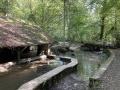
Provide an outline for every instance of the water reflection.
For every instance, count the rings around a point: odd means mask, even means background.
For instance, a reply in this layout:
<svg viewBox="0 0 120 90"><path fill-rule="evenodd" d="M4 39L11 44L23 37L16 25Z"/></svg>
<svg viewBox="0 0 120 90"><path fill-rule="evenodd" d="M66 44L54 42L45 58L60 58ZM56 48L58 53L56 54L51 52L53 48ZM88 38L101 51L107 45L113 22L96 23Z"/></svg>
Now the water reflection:
<svg viewBox="0 0 120 90"><path fill-rule="evenodd" d="M49 64L51 68L54 68L59 66L68 64L69 63L61 60L60 59L58 56L55 61L54 59L54 62L50 62Z"/></svg>
<svg viewBox="0 0 120 90"><path fill-rule="evenodd" d="M102 51L97 52L93 52L87 51L76 50L73 54L73 52L68 52L64 54L60 54L60 56L65 56L70 57L77 58L79 63L78 66L77 74L78 76L87 77L91 77L100 66L105 60L107 60L108 57L107 54L100 52Z"/></svg>
<svg viewBox="0 0 120 90"><path fill-rule="evenodd" d="M98 69L102 63L106 60L107 60L107 56L108 58L107 54L99 52L95 52L83 51L76 51L76 58L78 59L79 65L78 63L78 68L77 75L79 76L86 77L90 77L94 74L97 69L98 71Z"/></svg>
<svg viewBox="0 0 120 90"><path fill-rule="evenodd" d="M92 62L84 59L83 61L83 59L79 59L78 72L76 73L80 76L84 77L88 77L92 76L95 71L99 68L97 62Z"/></svg>

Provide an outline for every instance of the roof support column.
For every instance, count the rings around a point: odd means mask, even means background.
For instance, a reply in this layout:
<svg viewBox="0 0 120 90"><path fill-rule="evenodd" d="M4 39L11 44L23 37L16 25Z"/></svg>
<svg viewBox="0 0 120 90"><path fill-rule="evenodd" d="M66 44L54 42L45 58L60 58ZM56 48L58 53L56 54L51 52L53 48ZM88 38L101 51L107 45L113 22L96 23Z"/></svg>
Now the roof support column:
<svg viewBox="0 0 120 90"><path fill-rule="evenodd" d="M19 63L21 58L20 57L21 54L20 47L17 47L17 63Z"/></svg>
<svg viewBox="0 0 120 90"><path fill-rule="evenodd" d="M17 51L16 49L17 53L17 63L19 63L21 59L21 54L27 47L27 46L22 49L21 47L17 47Z"/></svg>
<svg viewBox="0 0 120 90"><path fill-rule="evenodd" d="M41 45L38 45L37 48L37 55L38 55L42 52L41 49Z"/></svg>

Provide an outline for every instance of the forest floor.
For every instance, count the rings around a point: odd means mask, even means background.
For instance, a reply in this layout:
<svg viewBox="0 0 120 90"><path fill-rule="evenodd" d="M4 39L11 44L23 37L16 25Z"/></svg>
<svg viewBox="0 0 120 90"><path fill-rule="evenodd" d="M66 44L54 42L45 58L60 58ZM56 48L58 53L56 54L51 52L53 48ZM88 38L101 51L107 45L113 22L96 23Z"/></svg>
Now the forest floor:
<svg viewBox="0 0 120 90"><path fill-rule="evenodd" d="M117 49L113 50L115 54L115 57L112 63L111 63L106 71L100 79L100 83L98 87L94 88L94 90L120 90L120 49Z"/></svg>

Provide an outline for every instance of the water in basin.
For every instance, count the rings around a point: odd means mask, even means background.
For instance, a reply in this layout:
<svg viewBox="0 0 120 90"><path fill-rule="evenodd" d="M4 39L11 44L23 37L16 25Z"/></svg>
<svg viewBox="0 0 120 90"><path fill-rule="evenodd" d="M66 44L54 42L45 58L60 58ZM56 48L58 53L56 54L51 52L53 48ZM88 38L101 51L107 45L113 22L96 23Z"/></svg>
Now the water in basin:
<svg viewBox="0 0 120 90"><path fill-rule="evenodd" d="M8 70L0 72L0 90L17 90L17 88L18 88L23 84L43 74L59 66L67 64L67 62L61 61L60 61L58 57L54 60L38 60L27 64L19 65L14 65L8 68L6 68ZM4 66L4 65L1 67L5 68Z"/></svg>

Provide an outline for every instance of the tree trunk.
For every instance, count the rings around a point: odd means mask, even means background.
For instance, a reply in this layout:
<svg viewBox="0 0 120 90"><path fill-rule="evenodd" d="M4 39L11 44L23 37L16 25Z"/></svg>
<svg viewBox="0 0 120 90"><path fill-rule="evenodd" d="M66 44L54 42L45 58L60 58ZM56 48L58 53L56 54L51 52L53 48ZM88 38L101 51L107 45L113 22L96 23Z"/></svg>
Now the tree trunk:
<svg viewBox="0 0 120 90"><path fill-rule="evenodd" d="M44 7L44 1L42 0L42 28L44 31L44 9L45 5Z"/></svg>
<svg viewBox="0 0 120 90"><path fill-rule="evenodd" d="M35 15L33 12L32 7L32 1L30 0L29 3L30 15L29 17L30 19L31 20L37 24L36 20Z"/></svg>
<svg viewBox="0 0 120 90"><path fill-rule="evenodd" d="M6 1L7 7L7 8L5 16L8 16L8 12L9 4L10 3L9 0Z"/></svg>
<svg viewBox="0 0 120 90"><path fill-rule="evenodd" d="M70 40L70 36L71 26L70 22L71 24L71 19L72 15L71 12L71 7L70 0L68 0L69 7L68 8L68 14L67 12L68 16L67 14L68 18L68 21L67 19L68 25L67 38L68 42Z"/></svg>
<svg viewBox="0 0 120 90"><path fill-rule="evenodd" d="M116 9L115 12L115 21L114 30L117 30L117 25L116 14Z"/></svg>
<svg viewBox="0 0 120 90"><path fill-rule="evenodd" d="M100 36L100 40L103 39L104 33L104 28L105 24L104 26L105 17L106 16L102 17L101 26L101 31Z"/></svg>
<svg viewBox="0 0 120 90"><path fill-rule="evenodd" d="M66 7L65 0L64 1L64 46L65 44L65 26L66 22L65 24L66 13L65 15Z"/></svg>
<svg viewBox="0 0 120 90"><path fill-rule="evenodd" d="M3 3L3 4L6 6L1 8L1 13L2 11L4 15L7 16L8 16L8 10L10 1L8 0L4 0Z"/></svg>

